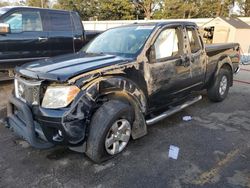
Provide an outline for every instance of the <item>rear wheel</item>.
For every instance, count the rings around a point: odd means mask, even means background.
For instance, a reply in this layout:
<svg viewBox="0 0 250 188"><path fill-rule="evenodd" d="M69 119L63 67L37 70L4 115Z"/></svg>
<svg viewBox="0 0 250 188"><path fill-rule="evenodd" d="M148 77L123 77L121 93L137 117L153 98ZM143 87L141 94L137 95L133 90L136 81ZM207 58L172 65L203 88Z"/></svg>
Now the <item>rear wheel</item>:
<svg viewBox="0 0 250 188"><path fill-rule="evenodd" d="M131 135L131 131L134 115L133 109L130 105L120 101L116 100L111 100L103 104L96 112L93 116L91 121L89 133L87 143L87 147L86 154L89 158L98 163L106 160L115 156L121 152L125 149L130 139Z"/></svg>
<svg viewBox="0 0 250 188"><path fill-rule="evenodd" d="M214 82L210 86L207 90L208 92L208 97L211 101L218 102L223 101L227 96L229 89L230 85L231 75L230 71L227 69L222 68L216 78Z"/></svg>

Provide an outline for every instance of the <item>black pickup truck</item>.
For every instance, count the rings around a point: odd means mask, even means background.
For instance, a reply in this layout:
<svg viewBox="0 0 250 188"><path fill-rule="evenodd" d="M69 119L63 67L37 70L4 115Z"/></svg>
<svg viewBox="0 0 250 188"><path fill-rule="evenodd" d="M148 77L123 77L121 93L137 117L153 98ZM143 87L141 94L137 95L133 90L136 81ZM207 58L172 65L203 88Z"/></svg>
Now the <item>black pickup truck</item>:
<svg viewBox="0 0 250 188"><path fill-rule="evenodd" d="M166 22L162 23L156 23L136 24L110 29L101 34L77 53L29 63L17 68L15 79L15 92L9 99L7 124L13 131L25 139L33 146L37 148L46 148L61 144L67 146L73 150L86 153L93 161L100 162L118 154L125 149L131 137L137 139L147 134L147 126L155 123L169 116L198 101L202 98L196 91L207 89L209 99L218 103L225 99L229 91L229 87L233 85L233 74L239 70L239 44L232 43L228 44L218 44L205 47L196 24L188 22Z"/></svg>
<svg viewBox="0 0 250 188"><path fill-rule="evenodd" d="M9 76L13 75L13 68L18 65L21 65L30 61L42 59L49 57L71 53L79 51L86 43L99 33L93 32L85 32L80 18L77 12L48 9L35 8L31 7L2 7L0 10L0 80L4 80L9 79Z"/></svg>

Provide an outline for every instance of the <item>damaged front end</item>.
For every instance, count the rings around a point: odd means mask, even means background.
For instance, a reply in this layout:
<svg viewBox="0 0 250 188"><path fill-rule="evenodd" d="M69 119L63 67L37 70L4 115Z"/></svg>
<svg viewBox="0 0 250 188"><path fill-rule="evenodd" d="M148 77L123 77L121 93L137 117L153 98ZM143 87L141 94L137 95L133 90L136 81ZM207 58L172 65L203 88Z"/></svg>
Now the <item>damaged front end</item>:
<svg viewBox="0 0 250 188"><path fill-rule="evenodd" d="M29 79L19 76L17 76L15 80L15 93L10 97L8 107L8 115L7 122L10 129L30 143L33 147L41 149L51 147L56 144L61 144L70 146L81 145L85 140L86 123L88 118L88 115L94 105L90 102L82 101L84 99L78 96L83 96L84 92L79 89L79 92L73 98L74 102L71 102L64 107L54 107L49 100L46 105L45 103L46 93L49 87L46 81L40 81ZM60 99L63 95L58 92L56 97ZM70 92L68 97L72 95Z"/></svg>
<svg viewBox="0 0 250 188"><path fill-rule="evenodd" d="M111 98L117 98L128 101L132 105L135 110L135 120L132 129L132 137L136 139L143 136L147 133L146 123L144 117L147 108L146 99L143 91L135 83L120 74L126 75L126 69L130 70L134 67L133 63L113 68L109 67L77 76L66 82L51 81L45 80L32 79L21 75L17 75L15 81L15 93L10 97L10 101L8 107L8 125L13 131L26 140L35 148L48 148L58 144L65 145L71 148L76 148L86 143L88 130L93 113L102 103Z"/></svg>

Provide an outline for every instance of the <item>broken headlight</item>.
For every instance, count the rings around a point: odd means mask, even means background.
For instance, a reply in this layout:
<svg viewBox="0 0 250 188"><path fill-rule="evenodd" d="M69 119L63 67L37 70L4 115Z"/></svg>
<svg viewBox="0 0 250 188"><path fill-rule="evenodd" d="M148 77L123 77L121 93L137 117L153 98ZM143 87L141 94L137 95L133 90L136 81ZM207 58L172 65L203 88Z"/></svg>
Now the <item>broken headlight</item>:
<svg viewBox="0 0 250 188"><path fill-rule="evenodd" d="M80 90L78 87L74 86L49 86L46 91L42 102L42 107L47 108L54 109L66 107L71 103L79 92Z"/></svg>

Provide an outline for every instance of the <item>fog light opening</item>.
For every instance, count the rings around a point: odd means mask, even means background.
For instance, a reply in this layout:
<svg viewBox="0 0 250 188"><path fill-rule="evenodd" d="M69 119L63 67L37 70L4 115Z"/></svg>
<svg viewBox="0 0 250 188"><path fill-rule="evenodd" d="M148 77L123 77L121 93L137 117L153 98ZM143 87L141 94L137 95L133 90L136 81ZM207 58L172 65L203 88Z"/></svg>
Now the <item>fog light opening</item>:
<svg viewBox="0 0 250 188"><path fill-rule="evenodd" d="M62 137L63 137L62 132L61 130L58 130L58 135Z"/></svg>
<svg viewBox="0 0 250 188"><path fill-rule="evenodd" d="M52 141L58 142L62 142L64 138L63 137L62 131L60 130L58 130L56 134L57 135L54 135L52 139L54 140Z"/></svg>

